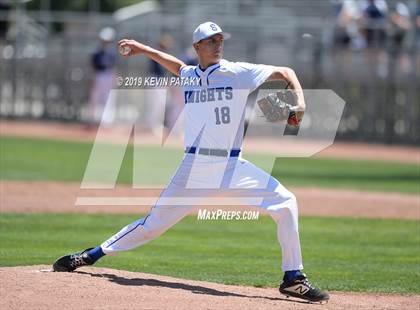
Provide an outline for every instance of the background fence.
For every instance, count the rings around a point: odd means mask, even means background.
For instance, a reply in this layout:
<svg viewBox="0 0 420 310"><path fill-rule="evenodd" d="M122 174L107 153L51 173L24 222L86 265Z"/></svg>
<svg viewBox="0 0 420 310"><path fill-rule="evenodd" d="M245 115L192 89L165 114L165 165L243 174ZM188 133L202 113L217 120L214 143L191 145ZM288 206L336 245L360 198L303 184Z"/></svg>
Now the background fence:
<svg viewBox="0 0 420 310"><path fill-rule="evenodd" d="M98 13L93 10L85 12L68 12L43 10L29 11L24 3L0 10L1 29L0 34L0 116L4 118L49 119L64 121L84 121L93 74L90 64L91 54L98 44L97 35L102 26L114 26L119 38L128 37L156 45L162 35L169 34L175 43L169 52L181 56L191 44L191 33L200 22L211 20L219 24L234 37L225 44L225 59L294 67L305 88L333 89L347 104L336 139L388 143L420 144L420 93L420 64L419 31L416 27L416 1L408 1L407 5L411 11L412 25L401 46L396 47L387 41L380 47L337 45L334 38L337 19L334 10L337 1L316 0L246 1L167 1L144 1L139 4L118 10L111 14ZM148 74L149 65L146 59L138 57L125 61L118 59L117 72L123 76ZM117 100L117 111L124 111L124 100ZM390 13L397 1L387 1Z"/></svg>

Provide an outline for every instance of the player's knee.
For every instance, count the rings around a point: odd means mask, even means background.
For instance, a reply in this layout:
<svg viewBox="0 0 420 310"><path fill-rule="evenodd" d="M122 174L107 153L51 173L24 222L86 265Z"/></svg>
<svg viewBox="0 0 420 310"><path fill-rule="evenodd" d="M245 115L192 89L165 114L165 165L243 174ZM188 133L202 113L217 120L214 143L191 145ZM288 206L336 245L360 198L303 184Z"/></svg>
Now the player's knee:
<svg viewBox="0 0 420 310"><path fill-rule="evenodd" d="M293 205L297 207L297 199L295 195L293 193L289 192L288 195L288 200L289 200L291 205Z"/></svg>
<svg viewBox="0 0 420 310"><path fill-rule="evenodd" d="M296 196L292 193L288 191L289 192L284 193L283 192L279 198L281 202L279 205L278 209L273 210L276 211L280 213L286 213L284 212L294 213L298 211L297 200Z"/></svg>
<svg viewBox="0 0 420 310"><path fill-rule="evenodd" d="M291 205L297 207L297 199L295 195L292 192L288 191L282 191L277 193L277 199L282 202L282 203Z"/></svg>

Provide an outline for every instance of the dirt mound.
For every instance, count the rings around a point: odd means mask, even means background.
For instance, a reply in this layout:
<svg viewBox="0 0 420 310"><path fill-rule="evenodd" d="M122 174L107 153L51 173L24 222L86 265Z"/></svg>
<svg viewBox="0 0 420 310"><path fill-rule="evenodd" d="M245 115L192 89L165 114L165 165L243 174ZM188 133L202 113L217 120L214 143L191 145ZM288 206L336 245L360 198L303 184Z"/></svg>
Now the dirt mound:
<svg viewBox="0 0 420 310"><path fill-rule="evenodd" d="M308 309L308 303L285 298L279 294L277 288L261 288L225 285L200 281L185 280L176 278L102 268L83 268L73 273L56 273L47 271L51 266L29 266L25 267L10 267L0 268L0 280L2 284L0 294L0 309L6 309L154 309L304 309ZM325 305L311 304L312 309L405 309L417 309L420 302L420 295L369 294L332 292L330 302Z"/></svg>
<svg viewBox="0 0 420 310"><path fill-rule="evenodd" d="M111 190L79 190L80 184L76 183L47 182L9 181L1 180L0 185L0 212L33 213L43 212L48 213L129 213L137 214L148 212L151 206L127 205L75 206L77 197L102 197L114 199L116 203L120 199L134 197L159 196L161 189L134 189L128 186L120 186ZM352 190L333 190L317 188L291 188L298 198L300 215L323 216L340 216L376 218L420 219L420 198L415 195L406 195L398 193L386 193L364 192ZM236 207L236 209L244 210L244 207Z"/></svg>

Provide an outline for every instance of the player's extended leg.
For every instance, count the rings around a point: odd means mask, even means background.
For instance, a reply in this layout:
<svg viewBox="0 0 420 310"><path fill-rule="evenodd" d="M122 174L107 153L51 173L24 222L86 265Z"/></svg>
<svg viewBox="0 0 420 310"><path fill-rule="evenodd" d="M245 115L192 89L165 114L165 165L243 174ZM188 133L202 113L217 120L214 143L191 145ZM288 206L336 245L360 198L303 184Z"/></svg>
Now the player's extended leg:
<svg viewBox="0 0 420 310"><path fill-rule="evenodd" d="M163 205L159 204L160 199L168 197L183 189L178 189L176 185L170 183L163 192L157 203L144 218L137 220L123 228L117 233L95 248L90 248L83 251L61 257L53 265L54 271L59 271L70 272L80 267L93 264L99 259L105 255L114 255L120 251L130 250L146 243L158 237L188 214L193 207L180 205Z"/></svg>
<svg viewBox="0 0 420 310"><path fill-rule="evenodd" d="M105 254L115 254L120 251L129 250L140 246L156 238L178 222L190 212L191 208L190 206L166 206L156 205L151 210L149 214L143 218L136 221L128 225L122 229L116 234L100 245Z"/></svg>
<svg viewBox="0 0 420 310"><path fill-rule="evenodd" d="M83 251L61 257L53 265L54 271L59 271L70 272L80 267L93 264L99 259L107 254L115 254L120 251L128 250L142 245L156 238L187 215L194 207L187 205L171 204L171 197L175 198L184 192L194 161L194 156L187 154L178 168L168 185L163 191L156 204L150 211L148 215L126 226L117 233L97 247L87 249Z"/></svg>
<svg viewBox="0 0 420 310"><path fill-rule="evenodd" d="M255 192L256 196L261 195L263 198L257 206L262 208L273 218L277 225L277 235L282 251L282 269L285 273L283 280L280 286L280 292L286 295L300 298L311 301L325 301L329 299L328 293L324 292L310 284L305 274L300 271L303 267L300 244L298 225L298 210L297 201L295 195L286 189L280 182L264 171L246 160L241 159L236 163L236 168L232 176L230 188L237 189L248 189Z"/></svg>

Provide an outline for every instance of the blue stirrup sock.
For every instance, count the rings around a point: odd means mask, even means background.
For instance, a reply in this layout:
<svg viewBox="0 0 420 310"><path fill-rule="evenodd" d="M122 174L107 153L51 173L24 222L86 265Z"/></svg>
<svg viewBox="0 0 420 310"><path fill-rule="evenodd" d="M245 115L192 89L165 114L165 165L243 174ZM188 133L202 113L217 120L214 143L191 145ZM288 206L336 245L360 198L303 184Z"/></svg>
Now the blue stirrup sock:
<svg viewBox="0 0 420 310"><path fill-rule="evenodd" d="M98 246L93 249L87 252L87 253L89 256L93 261L93 263L94 263L102 257L106 255L102 250L100 246Z"/></svg>
<svg viewBox="0 0 420 310"><path fill-rule="evenodd" d="M285 272L285 276L288 281L292 281L297 277L303 274L302 273L300 270L290 270Z"/></svg>

